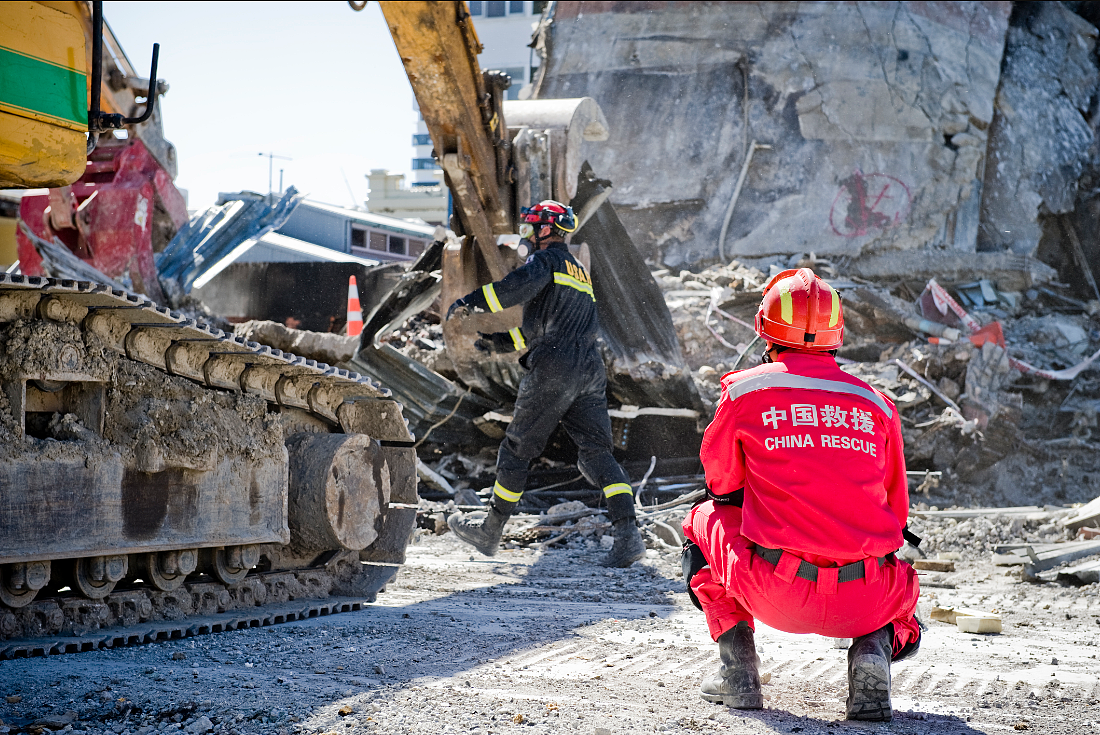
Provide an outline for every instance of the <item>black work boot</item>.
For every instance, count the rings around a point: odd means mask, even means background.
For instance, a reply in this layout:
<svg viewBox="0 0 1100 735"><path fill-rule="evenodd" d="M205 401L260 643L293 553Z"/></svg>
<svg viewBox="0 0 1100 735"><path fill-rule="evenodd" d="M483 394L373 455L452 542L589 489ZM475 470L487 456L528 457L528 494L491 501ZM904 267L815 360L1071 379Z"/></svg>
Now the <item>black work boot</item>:
<svg viewBox="0 0 1100 735"><path fill-rule="evenodd" d="M855 638L848 651L848 671L849 693L846 708L846 718L850 720L889 721L893 718L890 695L891 680L890 667L893 650L893 624L887 625L867 635Z"/></svg>
<svg viewBox="0 0 1100 735"><path fill-rule="evenodd" d="M488 511L476 511L465 513L460 512L454 514L447 519L448 526L459 539L474 546L478 551L487 556L494 556L498 550L504 527L510 514L500 511L494 503Z"/></svg>
<svg viewBox="0 0 1100 735"><path fill-rule="evenodd" d="M717 673L703 682L701 689L703 700L739 709L762 709L763 701L759 671L759 661L754 642L754 631L743 621L721 635L717 640L722 664Z"/></svg>
<svg viewBox="0 0 1100 735"><path fill-rule="evenodd" d="M646 549L634 517L629 517L616 520L612 526L612 535L614 539L614 543L610 551L601 561L601 566L620 568L628 567L636 561L644 557Z"/></svg>

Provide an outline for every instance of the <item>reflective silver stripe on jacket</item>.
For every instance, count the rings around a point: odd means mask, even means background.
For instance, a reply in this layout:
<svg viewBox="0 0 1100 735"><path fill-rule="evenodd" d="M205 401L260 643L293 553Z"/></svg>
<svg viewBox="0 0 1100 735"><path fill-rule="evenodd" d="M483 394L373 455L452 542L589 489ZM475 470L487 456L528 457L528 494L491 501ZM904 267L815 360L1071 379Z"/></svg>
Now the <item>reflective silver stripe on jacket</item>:
<svg viewBox="0 0 1100 735"><path fill-rule="evenodd" d="M871 401L881 408L888 418L892 418L892 411L889 404L880 396L869 389L842 382L776 372L763 374L733 382L729 385L728 396L731 401L749 393L770 388L808 389L855 395Z"/></svg>

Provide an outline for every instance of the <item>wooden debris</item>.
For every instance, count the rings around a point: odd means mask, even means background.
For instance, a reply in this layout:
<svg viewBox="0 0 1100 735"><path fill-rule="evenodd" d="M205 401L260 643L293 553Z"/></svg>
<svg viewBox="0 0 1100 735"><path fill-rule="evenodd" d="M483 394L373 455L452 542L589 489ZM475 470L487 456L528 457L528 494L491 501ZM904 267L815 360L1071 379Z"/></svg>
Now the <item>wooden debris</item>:
<svg viewBox="0 0 1100 735"><path fill-rule="evenodd" d="M936 607L930 611L930 617L934 620L956 625L961 632L972 633L1002 633L1002 621L1000 615L993 612L966 608Z"/></svg>
<svg viewBox="0 0 1100 735"><path fill-rule="evenodd" d="M917 570L925 571L944 572L955 572L955 561L935 559L917 559L912 562L912 566Z"/></svg>

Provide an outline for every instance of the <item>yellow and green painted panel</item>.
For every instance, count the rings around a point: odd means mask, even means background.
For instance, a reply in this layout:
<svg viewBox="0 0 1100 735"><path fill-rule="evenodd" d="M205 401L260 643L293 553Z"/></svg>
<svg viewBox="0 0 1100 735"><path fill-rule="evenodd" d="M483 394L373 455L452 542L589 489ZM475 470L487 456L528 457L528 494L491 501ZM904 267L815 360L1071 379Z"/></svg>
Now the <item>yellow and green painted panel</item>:
<svg viewBox="0 0 1100 735"><path fill-rule="evenodd" d="M31 187L64 185L78 179L85 169L85 133L87 129L88 87L84 28L76 17L33 1L5 2L0 25L0 187Z"/></svg>

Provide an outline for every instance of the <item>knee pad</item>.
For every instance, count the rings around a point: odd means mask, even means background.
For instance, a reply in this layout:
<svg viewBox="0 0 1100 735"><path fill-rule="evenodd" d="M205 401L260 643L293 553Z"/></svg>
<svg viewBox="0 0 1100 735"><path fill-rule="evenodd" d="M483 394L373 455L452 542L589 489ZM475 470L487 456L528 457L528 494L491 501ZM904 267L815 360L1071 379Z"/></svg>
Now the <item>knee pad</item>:
<svg viewBox="0 0 1100 735"><path fill-rule="evenodd" d="M708 565L700 547L691 540L687 540L683 546L681 557L681 563L685 582L689 596L694 606L702 612L702 606L691 587L691 580L695 574Z"/></svg>

